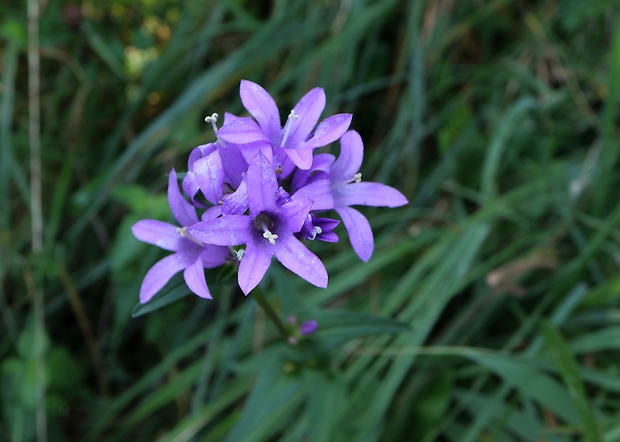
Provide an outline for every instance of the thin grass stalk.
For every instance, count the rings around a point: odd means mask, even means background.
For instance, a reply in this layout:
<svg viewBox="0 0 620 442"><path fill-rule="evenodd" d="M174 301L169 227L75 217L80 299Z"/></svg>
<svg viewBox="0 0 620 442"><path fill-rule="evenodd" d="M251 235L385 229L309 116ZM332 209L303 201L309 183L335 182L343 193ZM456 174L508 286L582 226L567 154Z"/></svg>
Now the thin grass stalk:
<svg viewBox="0 0 620 442"><path fill-rule="evenodd" d="M4 91L0 107L0 249L3 250L0 265L0 281L4 278L6 270L3 266L8 265L9 255L9 244L11 239L10 228L10 163L12 163L11 128L13 109L13 104L15 93L15 82L17 67L17 61L19 53L19 46L17 42L9 39L5 58L6 62L3 78L4 82ZM13 341L17 338L18 332L15 319L8 302L1 281L0 284L0 310L8 334Z"/></svg>
<svg viewBox="0 0 620 442"><path fill-rule="evenodd" d="M40 67L39 44L39 29L40 7L38 0L28 0L27 8L28 18L28 80L29 114L30 170L30 195L32 239L32 250L35 258L41 253L43 245L43 234L41 182L40 103ZM36 365L36 432L38 442L47 442L46 390L44 342L45 327L44 320L44 294L40 281L35 272L33 302L35 331L34 346Z"/></svg>

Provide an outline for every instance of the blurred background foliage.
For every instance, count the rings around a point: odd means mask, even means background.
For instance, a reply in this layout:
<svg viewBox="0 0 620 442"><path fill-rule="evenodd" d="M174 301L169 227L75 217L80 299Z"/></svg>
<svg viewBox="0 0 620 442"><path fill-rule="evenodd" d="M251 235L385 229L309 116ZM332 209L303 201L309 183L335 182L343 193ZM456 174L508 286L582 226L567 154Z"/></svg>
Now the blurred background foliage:
<svg viewBox="0 0 620 442"><path fill-rule="evenodd" d="M618 163L620 51L619 2L615 0L433 0L318 0L314 1L178 0L42 1L39 27L43 248L32 253L26 2L3 2L0 8L0 440L30 441L45 434L50 441L215 441L312 440L513 441L620 440L620 212ZM350 111L366 145L364 179L387 183L403 191L412 203L401 209L364 210L375 230L376 250L369 264L357 260L341 227L338 245L315 244L330 273L329 287L321 291L273 265L263 287L282 316L319 319L318 334L294 347L285 345L253 300L244 298L228 271L209 271L208 280L215 299L208 302L189 295L178 278L151 304L136 308L141 279L163 252L134 240L129 227L140 218L170 219L164 190L169 169L185 170L188 151L215 138L203 117L214 112L242 113L237 87L243 78L263 84L286 113L307 90L318 85L327 91L326 115Z"/></svg>

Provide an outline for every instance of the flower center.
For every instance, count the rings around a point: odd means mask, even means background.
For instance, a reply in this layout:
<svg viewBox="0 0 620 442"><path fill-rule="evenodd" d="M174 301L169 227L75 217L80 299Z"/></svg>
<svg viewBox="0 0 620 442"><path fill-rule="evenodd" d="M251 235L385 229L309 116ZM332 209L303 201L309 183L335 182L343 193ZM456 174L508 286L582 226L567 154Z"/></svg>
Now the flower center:
<svg viewBox="0 0 620 442"><path fill-rule="evenodd" d="M254 219L253 224L254 228L258 230L263 232L262 236L270 242L270 244L275 245L278 235L273 233L272 231L274 228L274 223L272 219L268 215L264 213L259 213Z"/></svg>

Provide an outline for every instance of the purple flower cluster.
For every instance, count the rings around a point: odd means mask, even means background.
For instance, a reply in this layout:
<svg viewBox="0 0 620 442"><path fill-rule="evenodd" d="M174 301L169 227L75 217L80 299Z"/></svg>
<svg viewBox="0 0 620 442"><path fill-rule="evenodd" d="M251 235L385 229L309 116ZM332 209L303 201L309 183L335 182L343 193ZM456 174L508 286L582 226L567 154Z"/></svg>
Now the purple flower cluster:
<svg viewBox="0 0 620 442"><path fill-rule="evenodd" d="M240 87L241 101L251 117L240 117L226 113L221 129L216 128L217 113L205 119L215 127L217 142L196 147L189 156L188 171L181 183L187 199L181 194L174 169L169 176L168 198L171 211L179 226L155 220L141 220L132 227L133 234L140 240L174 252L156 263L145 276L140 292L140 302L147 302L165 285L172 276L182 270L189 289L202 298L211 298L205 279L204 268L212 268L231 262L238 262L238 284L246 295L258 285L275 257L281 264L315 286L326 287L328 278L323 262L305 246L311 240L334 242L339 240L334 230L340 221L324 216L324 212L334 210L344 223L354 250L362 260L368 261L374 249L373 234L366 218L351 205L394 207L405 205L408 200L396 189L379 183L363 182L359 171L363 158L363 143L358 133L349 129L352 114L335 114L317 124L325 106L325 94L321 88L314 88L304 96L290 113L283 128L278 109L272 97L258 84L243 80ZM327 145L340 139L340 154L337 158L327 153L314 154L316 149Z"/></svg>

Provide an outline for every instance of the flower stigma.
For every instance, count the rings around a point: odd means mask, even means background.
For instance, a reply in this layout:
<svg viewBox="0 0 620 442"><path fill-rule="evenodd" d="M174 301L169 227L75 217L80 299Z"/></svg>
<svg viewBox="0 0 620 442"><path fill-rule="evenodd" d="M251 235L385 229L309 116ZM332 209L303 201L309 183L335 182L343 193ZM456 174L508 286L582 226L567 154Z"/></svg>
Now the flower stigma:
<svg viewBox="0 0 620 442"><path fill-rule="evenodd" d="M214 113L209 116L205 117L204 121L211 124L213 128L215 133L217 134L218 129L216 124L219 116L217 113Z"/></svg>
<svg viewBox="0 0 620 442"><path fill-rule="evenodd" d="M288 117L288 121L289 120L286 125L285 132L281 142L280 147L285 147L286 142L288 138L290 132L291 120L295 120L299 119L299 115L295 113L294 109L289 113Z"/></svg>

